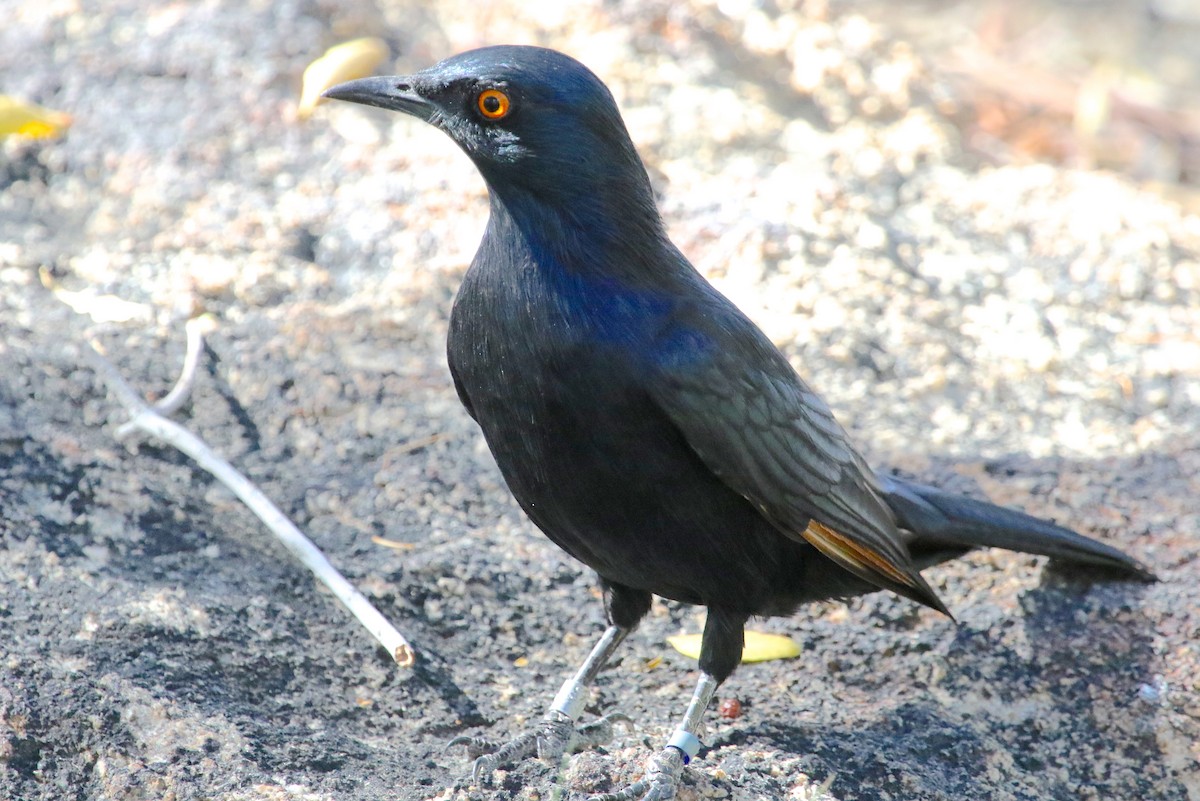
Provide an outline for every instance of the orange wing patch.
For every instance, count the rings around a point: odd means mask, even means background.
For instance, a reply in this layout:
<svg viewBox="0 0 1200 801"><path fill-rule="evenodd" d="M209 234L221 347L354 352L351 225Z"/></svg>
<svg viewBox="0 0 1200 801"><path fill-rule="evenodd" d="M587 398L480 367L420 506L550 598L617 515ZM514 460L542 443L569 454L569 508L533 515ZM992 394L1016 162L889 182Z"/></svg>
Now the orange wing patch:
<svg viewBox="0 0 1200 801"><path fill-rule="evenodd" d="M910 587L919 588L918 584L908 575L879 553L859 544L819 522L811 519L803 534L804 538L826 555L838 562L867 573L879 574L899 584Z"/></svg>

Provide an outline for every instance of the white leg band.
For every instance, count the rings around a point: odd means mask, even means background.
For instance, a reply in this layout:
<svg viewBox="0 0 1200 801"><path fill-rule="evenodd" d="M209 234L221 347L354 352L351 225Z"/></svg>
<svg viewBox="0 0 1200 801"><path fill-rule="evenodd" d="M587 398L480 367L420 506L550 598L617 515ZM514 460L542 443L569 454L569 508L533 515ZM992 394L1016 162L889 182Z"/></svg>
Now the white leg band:
<svg viewBox="0 0 1200 801"><path fill-rule="evenodd" d="M676 729L667 744L667 747L673 747L682 752L685 766L695 757L702 745L701 741L691 732L681 729Z"/></svg>

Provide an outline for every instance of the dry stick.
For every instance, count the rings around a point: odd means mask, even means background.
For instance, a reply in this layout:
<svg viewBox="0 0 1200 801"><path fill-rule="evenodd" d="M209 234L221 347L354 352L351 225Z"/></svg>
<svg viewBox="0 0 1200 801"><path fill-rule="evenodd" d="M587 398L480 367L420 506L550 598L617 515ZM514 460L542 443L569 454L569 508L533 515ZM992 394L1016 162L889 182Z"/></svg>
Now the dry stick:
<svg viewBox="0 0 1200 801"><path fill-rule="evenodd" d="M186 341L187 345L184 361L179 378L169 393L153 405L154 410L164 416L169 416L179 409L191 394L203 349L204 335L211 332L216 325L209 314L189 319L185 325Z"/></svg>
<svg viewBox="0 0 1200 801"><path fill-rule="evenodd" d="M185 325L186 347L184 362L178 379L168 394L153 404L152 410L165 417L171 415L184 404L191 393L203 351L204 335L216 327L210 315L190 318ZM118 428L114 435L120 441L139 427L131 421L125 423ZM98 347L93 342L93 350Z"/></svg>
<svg viewBox="0 0 1200 801"><path fill-rule="evenodd" d="M187 429L165 418L143 402L104 355L100 344L93 341L89 359L104 381L131 415L131 420L117 431L119 435L129 429L139 429L174 446L228 487L250 508L288 550L322 582L388 652L400 667L411 667L415 661L415 651L405 637L360 593L338 572L315 545L251 482ZM199 326L188 326L189 352L199 353L202 347L201 332ZM176 387L190 387L191 379L182 375ZM193 371L199 359L189 359L187 369ZM183 403L173 390L171 403Z"/></svg>

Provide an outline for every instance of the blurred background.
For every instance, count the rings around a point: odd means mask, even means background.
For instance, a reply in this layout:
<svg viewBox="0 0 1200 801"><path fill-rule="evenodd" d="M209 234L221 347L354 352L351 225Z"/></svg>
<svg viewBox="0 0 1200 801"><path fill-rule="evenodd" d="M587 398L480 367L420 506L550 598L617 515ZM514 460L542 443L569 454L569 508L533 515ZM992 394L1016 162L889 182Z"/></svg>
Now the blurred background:
<svg viewBox="0 0 1200 801"><path fill-rule="evenodd" d="M469 47L498 42L551 43L591 59L599 70L627 49L607 33L614 24L634 24L642 35L630 44L635 50L682 58L694 37L726 46L725 56L748 75L804 91L806 79L796 18L825 19L860 15L874 27L873 37L910 44L927 74L939 110L961 127L964 151L992 163L1043 161L1075 167L1113 170L1157 186L1194 207L1194 188L1200 181L1200 4L1194 0L904 0L693 0L689 2L544 2L480 5L462 2L329 2L291 0L272 4L272 15L296 25L286 56L314 58L337 38L384 35L405 64L424 64ZM36 60L38 40L52 47L62 39L105 34L134 49L148 49L143 37L159 35L202 10L188 3L157 3L150 12L149 25L140 34L129 14L138 5L119 1L89 3L4 0L0 12L8 21L0 31L0 42L9 53ZM20 93L69 113L70 98L59 98L55 78L36 78L37 63L7 64L0 92ZM168 72L187 70L185 53L162 65ZM80 67L103 70L105 65L83 63ZM323 19L328 30L312 27Z"/></svg>
<svg viewBox="0 0 1200 801"><path fill-rule="evenodd" d="M1014 0L1010 2L958 2L951 0L920 2L832 2L832 7L860 12L913 44L944 83L946 111L963 128L965 145L973 152L994 162L1041 160L1083 168L1110 169L1163 187L1171 195L1177 187L1194 209L1200 175L1200 4L1192 0Z"/></svg>

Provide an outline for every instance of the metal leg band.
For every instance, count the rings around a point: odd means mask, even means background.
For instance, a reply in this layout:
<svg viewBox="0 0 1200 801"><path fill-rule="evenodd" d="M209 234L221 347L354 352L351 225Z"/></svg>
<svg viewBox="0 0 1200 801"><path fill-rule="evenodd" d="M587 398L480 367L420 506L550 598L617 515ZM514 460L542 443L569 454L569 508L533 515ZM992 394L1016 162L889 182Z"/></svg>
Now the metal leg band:
<svg viewBox="0 0 1200 801"><path fill-rule="evenodd" d="M615 626L609 626L594 647L583 664L575 674L563 684L553 700L546 714L546 718L552 720L561 715L573 721L578 719L586 704L588 688L628 633L628 630Z"/></svg>

